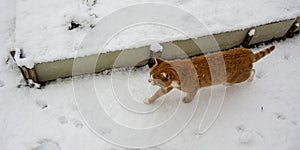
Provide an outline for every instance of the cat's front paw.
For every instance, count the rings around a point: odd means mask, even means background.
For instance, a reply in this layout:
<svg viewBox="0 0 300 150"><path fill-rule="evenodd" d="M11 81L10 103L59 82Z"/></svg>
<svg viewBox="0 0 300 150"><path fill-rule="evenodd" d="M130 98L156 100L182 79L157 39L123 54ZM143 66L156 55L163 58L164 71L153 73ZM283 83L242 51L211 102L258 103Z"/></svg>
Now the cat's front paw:
<svg viewBox="0 0 300 150"><path fill-rule="evenodd" d="M149 99L151 98L146 98L146 100L145 98L143 102L146 104L151 104L153 102Z"/></svg>
<svg viewBox="0 0 300 150"><path fill-rule="evenodd" d="M190 103L193 99L188 97L184 97L182 101L185 103Z"/></svg>

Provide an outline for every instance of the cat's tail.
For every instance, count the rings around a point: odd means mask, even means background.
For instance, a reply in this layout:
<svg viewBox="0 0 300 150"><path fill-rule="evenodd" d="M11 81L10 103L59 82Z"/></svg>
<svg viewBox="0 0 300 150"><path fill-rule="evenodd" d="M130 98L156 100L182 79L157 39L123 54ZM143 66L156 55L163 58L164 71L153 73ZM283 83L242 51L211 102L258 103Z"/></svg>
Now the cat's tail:
<svg viewBox="0 0 300 150"><path fill-rule="evenodd" d="M254 57L254 62L256 62L268 54L272 52L275 48L275 46L271 46L271 47L265 49L258 52L254 54L255 58Z"/></svg>

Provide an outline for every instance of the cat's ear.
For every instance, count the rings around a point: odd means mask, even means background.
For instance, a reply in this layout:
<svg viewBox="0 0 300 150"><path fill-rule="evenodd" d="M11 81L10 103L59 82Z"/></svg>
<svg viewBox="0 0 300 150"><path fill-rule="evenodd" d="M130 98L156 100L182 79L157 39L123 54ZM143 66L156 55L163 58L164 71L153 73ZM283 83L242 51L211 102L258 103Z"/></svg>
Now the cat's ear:
<svg viewBox="0 0 300 150"><path fill-rule="evenodd" d="M161 63L165 61L159 58L160 57L155 57L154 59L156 64L160 64Z"/></svg>

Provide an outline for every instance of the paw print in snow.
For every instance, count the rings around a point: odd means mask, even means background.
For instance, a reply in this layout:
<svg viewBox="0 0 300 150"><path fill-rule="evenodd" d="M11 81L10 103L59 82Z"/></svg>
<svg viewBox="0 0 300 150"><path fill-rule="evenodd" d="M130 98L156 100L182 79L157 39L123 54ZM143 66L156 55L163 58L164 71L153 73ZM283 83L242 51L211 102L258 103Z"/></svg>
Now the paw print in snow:
<svg viewBox="0 0 300 150"><path fill-rule="evenodd" d="M256 78L261 79L265 76L265 73L263 72L259 72L256 74Z"/></svg>
<svg viewBox="0 0 300 150"><path fill-rule="evenodd" d="M82 3L88 6L94 6L97 2L97 0L82 0Z"/></svg>
<svg viewBox="0 0 300 150"><path fill-rule="evenodd" d="M83 123L79 120L75 119L72 119L71 122L73 123L76 128L82 128L83 127Z"/></svg>
<svg viewBox="0 0 300 150"><path fill-rule="evenodd" d="M240 125L236 127L237 132L242 132L246 130L246 127L244 125Z"/></svg>
<svg viewBox="0 0 300 150"><path fill-rule="evenodd" d="M4 87L5 85L4 81L0 80L0 87Z"/></svg>
<svg viewBox="0 0 300 150"><path fill-rule="evenodd" d="M56 142L50 139L43 139L38 142L38 146L35 147L30 150L61 150L61 149L60 145Z"/></svg>
<svg viewBox="0 0 300 150"><path fill-rule="evenodd" d="M37 101L36 103L38 107L39 107L43 110L47 108L48 108L48 106L46 102L41 101Z"/></svg>
<svg viewBox="0 0 300 150"><path fill-rule="evenodd" d="M295 120L294 119L291 123L296 126L298 126L298 122Z"/></svg>
<svg viewBox="0 0 300 150"><path fill-rule="evenodd" d="M239 125L241 126L237 126L236 129L239 134L239 135L238 139L239 143L244 144L250 144L254 143L257 139L264 137L262 135L256 132L245 129L247 128L243 125Z"/></svg>
<svg viewBox="0 0 300 150"><path fill-rule="evenodd" d="M59 122L62 124L67 124L68 123L68 119L64 116L60 116L59 118Z"/></svg>
<svg viewBox="0 0 300 150"><path fill-rule="evenodd" d="M289 60L291 57L291 55L289 54L284 54L284 58L285 60Z"/></svg>
<svg viewBox="0 0 300 150"><path fill-rule="evenodd" d="M256 135L252 132L250 131L244 131L240 133L239 138L239 142L243 144L249 144L253 142L255 138Z"/></svg>
<svg viewBox="0 0 300 150"><path fill-rule="evenodd" d="M277 119L281 120L285 120L286 119L285 115L284 115L281 113L274 113L274 115L275 115Z"/></svg>

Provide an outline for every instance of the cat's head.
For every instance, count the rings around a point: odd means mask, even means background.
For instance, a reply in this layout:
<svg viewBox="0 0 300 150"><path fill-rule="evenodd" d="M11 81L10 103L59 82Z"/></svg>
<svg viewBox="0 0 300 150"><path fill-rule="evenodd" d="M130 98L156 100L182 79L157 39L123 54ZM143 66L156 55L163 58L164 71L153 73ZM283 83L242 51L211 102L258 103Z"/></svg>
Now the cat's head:
<svg viewBox="0 0 300 150"><path fill-rule="evenodd" d="M155 85L159 86L163 88L170 87L172 83L176 77L176 72L173 68L169 63L169 62L162 59L156 57L155 59L154 57L155 63L150 70L150 79L147 81L153 85Z"/></svg>

